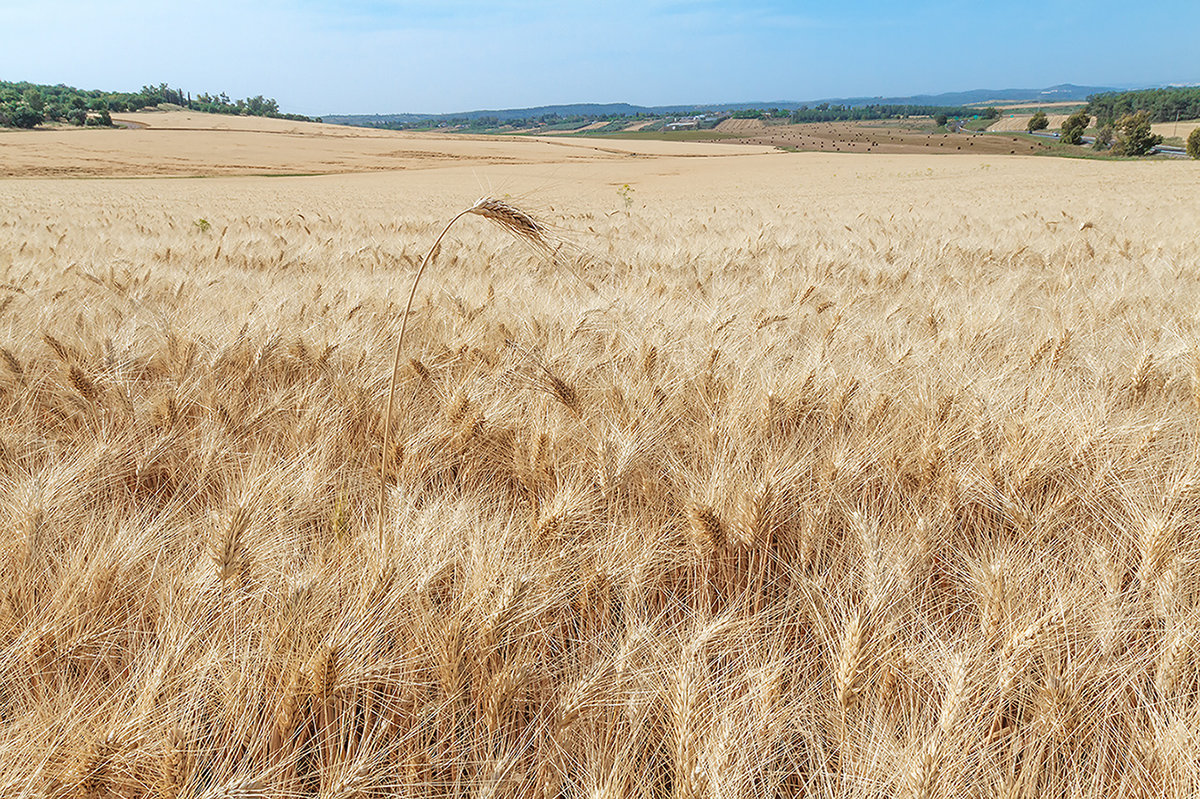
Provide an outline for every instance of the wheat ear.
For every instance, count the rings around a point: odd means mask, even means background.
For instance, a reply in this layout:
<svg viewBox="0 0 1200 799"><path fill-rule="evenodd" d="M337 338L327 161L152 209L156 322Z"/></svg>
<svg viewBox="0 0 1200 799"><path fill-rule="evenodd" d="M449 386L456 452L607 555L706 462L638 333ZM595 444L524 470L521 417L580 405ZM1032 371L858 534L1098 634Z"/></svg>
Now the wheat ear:
<svg viewBox="0 0 1200 799"><path fill-rule="evenodd" d="M384 424L383 444L381 458L377 535L382 549L384 541L384 516L386 493L386 478L389 465L389 447L396 383L404 337L411 308L420 279L450 228L462 217L469 214L479 215L496 223L540 251L549 252L551 248L547 236L547 229L528 214L512 205L501 200L486 197L478 200L471 206L458 213L448 222L425 255L414 277L407 302L402 316L400 332L397 338L391 375Z"/></svg>

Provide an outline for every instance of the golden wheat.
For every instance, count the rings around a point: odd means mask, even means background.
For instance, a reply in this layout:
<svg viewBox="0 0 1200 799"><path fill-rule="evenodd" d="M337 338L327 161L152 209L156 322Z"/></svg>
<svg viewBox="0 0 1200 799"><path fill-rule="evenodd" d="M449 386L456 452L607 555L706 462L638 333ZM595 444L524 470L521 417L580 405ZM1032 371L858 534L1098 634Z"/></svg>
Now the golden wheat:
<svg viewBox="0 0 1200 799"><path fill-rule="evenodd" d="M1195 609L1200 595L1199 323L1185 298L1200 295L1192 222L1200 209L1191 165L1033 161L795 158L781 154L720 159L621 159L562 168L569 184L540 199L542 211L486 200L471 212L520 235L532 248L486 225L458 225L406 306L389 300L395 282L415 272L474 181L451 170L279 181L0 181L0 524L0 784L5 795L171 797L505 797L1192 796L1200 785L1195 749L1200 696ZM560 228L596 257L570 261L554 249ZM1182 206L1152 222L1140 215L1166 189ZM640 208L625 210L611 187L637 178ZM494 168L524 189L544 179L516 164Z"/></svg>

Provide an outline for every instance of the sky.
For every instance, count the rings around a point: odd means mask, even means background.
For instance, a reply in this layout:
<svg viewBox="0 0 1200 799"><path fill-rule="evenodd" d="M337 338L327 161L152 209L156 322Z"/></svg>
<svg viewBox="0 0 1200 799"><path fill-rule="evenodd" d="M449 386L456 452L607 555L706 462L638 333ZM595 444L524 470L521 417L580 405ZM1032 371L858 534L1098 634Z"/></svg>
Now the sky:
<svg viewBox="0 0 1200 799"><path fill-rule="evenodd" d="M284 111L312 115L347 113L449 112L583 102L624 102L647 105L814 99L847 96L896 96L987 88L1038 88L1063 83L1127 87L1200 82L1200 2L1193 0L1141 3L1106 0L1015 2L856 0L805 2L774 0L588 0L349 0L205 0L201 2L117 0L0 0L0 79L124 91L164 82L187 91L275 97Z"/></svg>

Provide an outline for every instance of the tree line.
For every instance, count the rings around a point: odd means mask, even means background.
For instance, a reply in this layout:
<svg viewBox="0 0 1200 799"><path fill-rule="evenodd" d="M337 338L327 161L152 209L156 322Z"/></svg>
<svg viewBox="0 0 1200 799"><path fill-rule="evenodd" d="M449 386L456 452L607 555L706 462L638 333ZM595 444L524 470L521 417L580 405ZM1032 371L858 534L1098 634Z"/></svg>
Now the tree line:
<svg viewBox="0 0 1200 799"><path fill-rule="evenodd" d="M872 104L857 106L833 105L823 103L811 108L804 106L791 112L790 119L795 123L876 120L920 116L959 118L967 118L980 117L986 119L999 119L1000 111L996 107L978 108L955 106Z"/></svg>
<svg viewBox="0 0 1200 799"><path fill-rule="evenodd" d="M547 113L526 117L502 117L494 115L449 115L411 119L368 120L352 123L356 126L390 130L426 130L440 128L451 128L469 131L484 131L500 129L515 129L545 127L568 129L585 126L599 121L614 122L620 120L656 119L660 117L643 114L630 115L624 114L570 114Z"/></svg>
<svg viewBox="0 0 1200 799"><path fill-rule="evenodd" d="M1142 156L1150 154L1163 142L1163 137L1153 133L1151 125L1152 118L1148 110L1143 109L1127 113L1117 119L1103 122L1092 139L1092 149L1099 151L1109 150L1112 154L1120 156ZM1077 146L1085 143L1084 135L1092 120L1089 109L1085 107L1068 116L1062 125L1059 135L1059 142ZM1038 110L1027 123L1027 132L1034 133L1049 128L1049 118L1043 110ZM1200 158L1200 136L1192 136L1187 143L1187 152L1194 158Z"/></svg>
<svg viewBox="0 0 1200 799"><path fill-rule="evenodd" d="M163 83L156 86L143 86L139 92L112 92L100 90L84 90L60 84L53 85L0 81L0 127L30 128L48 121L91 126L112 126L111 112L127 112L168 104L195 111L288 119L300 121L313 121L307 116L281 113L277 101L260 95L243 99L231 99L224 93L214 95L200 94L193 98L190 93Z"/></svg>
<svg viewBox="0 0 1200 799"><path fill-rule="evenodd" d="M1145 110L1151 122L1167 122L1177 119L1191 119L1200 118L1200 87L1174 87L1099 94L1088 96L1087 112L1096 117L1100 127L1115 122L1125 117Z"/></svg>
<svg viewBox="0 0 1200 799"><path fill-rule="evenodd" d="M823 103L813 107L803 106L794 110L774 108L745 108L717 114L710 109L689 113L681 116L709 115L714 119L785 119L793 123L874 120L893 119L914 116L931 116L939 119L980 117L986 119L997 119L1000 115L999 109L956 106L875 104L860 106L849 106ZM441 127L471 130L485 130L501 128L559 127L568 128L604 121L611 122L664 118L662 114L637 113L571 114L546 113L534 116L515 118L491 116L448 115L430 118L360 122L360 126L397 130L427 129Z"/></svg>

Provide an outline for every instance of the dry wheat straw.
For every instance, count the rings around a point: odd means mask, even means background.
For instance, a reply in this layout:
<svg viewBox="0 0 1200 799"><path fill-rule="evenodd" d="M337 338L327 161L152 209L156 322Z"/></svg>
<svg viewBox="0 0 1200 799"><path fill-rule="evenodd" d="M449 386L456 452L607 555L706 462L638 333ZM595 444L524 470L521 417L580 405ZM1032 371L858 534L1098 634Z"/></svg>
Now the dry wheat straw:
<svg viewBox="0 0 1200 799"><path fill-rule="evenodd" d="M267 796L261 781L248 777L241 777L211 788L201 795L201 799L256 799Z"/></svg>

